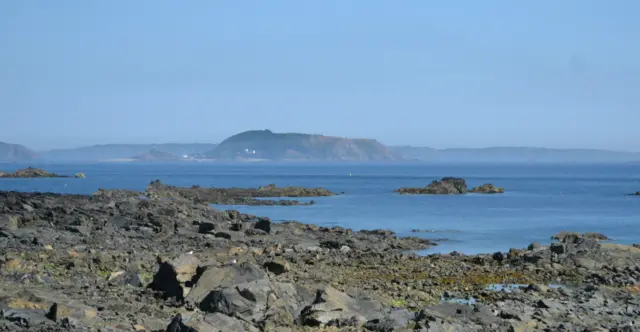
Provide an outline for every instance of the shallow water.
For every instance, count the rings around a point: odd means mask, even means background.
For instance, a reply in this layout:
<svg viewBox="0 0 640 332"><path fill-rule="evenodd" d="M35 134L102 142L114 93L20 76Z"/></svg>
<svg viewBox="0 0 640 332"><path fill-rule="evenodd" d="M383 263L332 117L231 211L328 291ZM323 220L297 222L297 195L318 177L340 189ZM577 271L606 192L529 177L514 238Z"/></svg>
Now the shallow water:
<svg viewBox="0 0 640 332"><path fill-rule="evenodd" d="M522 284L490 284L486 286L486 290L497 292L504 292L509 293L514 292L518 292L528 287L528 285ZM473 305L479 302L476 298L472 297L463 298L451 297L445 297L441 297L441 302L446 303L452 303L469 305ZM546 286L552 289L559 289L564 288L567 286L556 284L548 284Z"/></svg>
<svg viewBox="0 0 640 332"><path fill-rule="evenodd" d="M626 195L640 190L640 167L630 164L604 165L467 165L385 164L252 164L176 163L172 164L63 164L33 165L53 172L72 175L83 171L88 178L82 179L0 179L0 190L45 191L89 194L100 188L113 188L143 190L150 181L158 179L170 184L181 186L255 187L272 183L282 186L293 185L311 187L323 187L346 194L334 197L314 198L318 204L310 206L224 206L248 213L270 217L275 220L295 220L329 226L336 225L356 229L388 228L405 235L448 239L427 252L447 252L456 251L468 254L522 248L533 242L548 243L552 234L562 230L603 232L618 243L640 243L640 197ZM444 176L458 176L466 178L470 187L489 182L507 188L504 195L425 196L408 196L393 194L394 189L404 186L423 186ZM29 165L0 165L1 170L8 171ZM410 233L411 229L433 230L427 233Z"/></svg>

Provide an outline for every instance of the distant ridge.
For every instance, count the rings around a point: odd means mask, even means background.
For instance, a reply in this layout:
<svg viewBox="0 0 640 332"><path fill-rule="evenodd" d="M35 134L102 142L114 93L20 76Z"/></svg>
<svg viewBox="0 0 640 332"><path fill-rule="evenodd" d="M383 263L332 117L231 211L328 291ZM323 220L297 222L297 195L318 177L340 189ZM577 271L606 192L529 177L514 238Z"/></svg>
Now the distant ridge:
<svg viewBox="0 0 640 332"><path fill-rule="evenodd" d="M250 130L229 137L219 144L201 143L125 144L107 144L36 152L22 145L0 142L0 162L27 162L32 161L77 162L124 161L191 160L260 161L266 160L289 161L320 161L387 162L407 161L435 163L621 163L640 164L640 152L631 152L596 149L556 149L537 147L448 148L442 149L413 146L386 146L374 139L351 138L299 133L275 133L269 130Z"/></svg>
<svg viewBox="0 0 640 332"><path fill-rule="evenodd" d="M298 133L274 133L269 130L251 130L234 135L224 140L214 149L206 154L210 157L219 160L266 160L289 161L357 161L361 162L372 161L398 161L403 159L389 148L373 139L357 139Z"/></svg>
<svg viewBox="0 0 640 332"><path fill-rule="evenodd" d="M426 147L400 146L396 146L390 148L402 156L406 159L429 162L521 162L539 162L543 163L568 162L592 162L596 163L605 162L640 162L640 153L634 152L626 152L592 149L554 149L534 147L499 147L477 148L457 148L437 149Z"/></svg>
<svg viewBox="0 0 640 332"><path fill-rule="evenodd" d="M50 161L69 162L91 162L109 160L126 159L130 159L135 156L140 156L154 150L158 150L168 154L181 157L185 155L191 156L202 156L203 153L212 150L216 145L208 143L165 143L163 144L113 144L97 145L68 149L63 149L46 151L41 153L42 158Z"/></svg>
<svg viewBox="0 0 640 332"><path fill-rule="evenodd" d="M15 162L30 161L38 159L38 154L35 152L21 145L17 144L12 144L8 143L0 142L0 162Z"/></svg>

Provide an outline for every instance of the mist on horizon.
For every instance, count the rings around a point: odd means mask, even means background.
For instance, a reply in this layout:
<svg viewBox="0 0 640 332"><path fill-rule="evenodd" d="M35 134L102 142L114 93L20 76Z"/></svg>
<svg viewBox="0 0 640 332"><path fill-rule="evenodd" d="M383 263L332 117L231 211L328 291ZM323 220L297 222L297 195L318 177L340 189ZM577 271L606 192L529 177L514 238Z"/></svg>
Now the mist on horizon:
<svg viewBox="0 0 640 332"><path fill-rule="evenodd" d="M640 151L640 94L640 46L633 38L640 34L640 22L636 17L640 3L625 1L612 4L594 0L553 2L459 1L440 3L407 0L401 4L375 0L361 3L330 1L311 3L291 1L243 4L195 0L187 4L167 1L85 2L78 0L56 1L0 2L0 111L0 142L20 144L37 151L114 143L219 143L229 136L251 129L377 139L387 145L408 145L438 148L516 146Z"/></svg>

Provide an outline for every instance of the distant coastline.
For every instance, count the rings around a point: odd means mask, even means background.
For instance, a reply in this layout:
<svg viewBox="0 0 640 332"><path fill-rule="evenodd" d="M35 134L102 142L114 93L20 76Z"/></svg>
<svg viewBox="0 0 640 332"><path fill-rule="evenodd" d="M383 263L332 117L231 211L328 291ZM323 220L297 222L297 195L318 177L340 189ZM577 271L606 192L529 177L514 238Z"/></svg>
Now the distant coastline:
<svg viewBox="0 0 640 332"><path fill-rule="evenodd" d="M482 164L520 163L528 164L589 163L625 163L640 164L640 153L591 149L554 149L530 147L447 148L441 149L413 146L387 146L374 139L350 138L298 133L275 133L268 130L250 130L231 136L218 144L208 143L119 144L94 145L70 149L61 149L36 152L22 145L0 142L0 163L43 162L79 163L90 162L121 163L146 162L233 162L248 163L271 162L300 163L310 162L347 163L416 163L449 164L467 163Z"/></svg>

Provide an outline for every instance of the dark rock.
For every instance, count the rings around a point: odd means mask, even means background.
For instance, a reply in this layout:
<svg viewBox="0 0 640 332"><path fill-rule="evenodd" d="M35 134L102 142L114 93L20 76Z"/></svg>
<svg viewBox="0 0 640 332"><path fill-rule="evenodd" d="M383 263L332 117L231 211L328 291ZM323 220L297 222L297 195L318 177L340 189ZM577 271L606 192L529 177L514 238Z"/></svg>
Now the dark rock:
<svg viewBox="0 0 640 332"><path fill-rule="evenodd" d="M497 261L502 262L505 258L504 254L501 252L495 252L492 256L493 259Z"/></svg>
<svg viewBox="0 0 640 332"><path fill-rule="evenodd" d="M238 232L243 230L243 224L241 223L235 223L231 225L230 228L231 231L235 231Z"/></svg>
<svg viewBox="0 0 640 332"><path fill-rule="evenodd" d="M92 233L91 232L88 228L89 227L81 226L67 226L65 229L70 232L79 234L84 236L88 236Z"/></svg>
<svg viewBox="0 0 640 332"><path fill-rule="evenodd" d="M214 313L218 312L227 315L232 315L233 311L229 302L225 296L222 290L215 290L207 294L204 299L200 302L199 306L200 310L207 312Z"/></svg>
<svg viewBox="0 0 640 332"><path fill-rule="evenodd" d="M267 270L277 275L279 275L288 272L291 268L289 263L283 260L279 259L280 260L270 261L265 263L264 266Z"/></svg>
<svg viewBox="0 0 640 332"><path fill-rule="evenodd" d="M175 315L175 316L167 327L166 332L199 332L194 329L185 325L182 320L182 317L180 313L179 313Z"/></svg>
<svg viewBox="0 0 640 332"><path fill-rule="evenodd" d="M561 255L567 253L567 246L563 243L552 243L550 247L551 252Z"/></svg>
<svg viewBox="0 0 640 332"><path fill-rule="evenodd" d="M231 240L232 238L231 234L224 232L217 232L216 234L215 232L215 237L218 238L222 238L226 239Z"/></svg>
<svg viewBox="0 0 640 332"><path fill-rule="evenodd" d="M54 303L50 308L46 316L48 318L55 322L58 320L58 304L56 303Z"/></svg>
<svg viewBox="0 0 640 332"><path fill-rule="evenodd" d="M201 222L198 227L198 232L202 234L209 233L211 233L215 231L215 224L211 222Z"/></svg>
<svg viewBox="0 0 640 332"><path fill-rule="evenodd" d="M254 228L257 229L261 230L267 233L271 233L271 227L272 223L271 220L267 219L261 219L255 223Z"/></svg>

